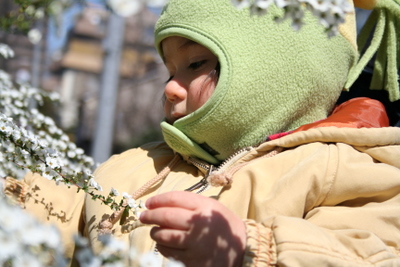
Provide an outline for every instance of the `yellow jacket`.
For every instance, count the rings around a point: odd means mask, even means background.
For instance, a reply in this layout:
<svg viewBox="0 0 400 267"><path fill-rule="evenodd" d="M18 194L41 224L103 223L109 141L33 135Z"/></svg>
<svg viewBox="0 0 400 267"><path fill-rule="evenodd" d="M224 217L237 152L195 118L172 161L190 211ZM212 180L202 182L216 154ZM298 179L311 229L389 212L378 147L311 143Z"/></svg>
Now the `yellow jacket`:
<svg viewBox="0 0 400 267"><path fill-rule="evenodd" d="M222 167L214 184L230 182L227 186L208 187L200 194L217 199L245 221L247 232L247 241L244 266L400 266L400 127L362 129L322 127L294 133L262 144L258 147L244 150ZM34 175L26 178L25 183L19 183L19 189L10 179L6 191L10 194L19 195L19 200L24 201L27 210L46 221L58 224L66 239L68 253L73 253L73 245L67 238L79 230L89 237L95 250L99 250L98 229L99 222L112 213L109 207L81 194L76 194L76 189L68 189ZM133 193L165 167L174 157L174 153L163 143L154 143L116 155L100 166L95 173L96 180L107 193L112 187L121 192ZM147 190L140 199L144 201L153 195L174 190L184 190L199 182L204 176L204 170L188 163L185 159L178 162L165 179ZM154 242L148 237L151 227L129 218L123 226L116 222L113 228L114 236L126 242L142 253L154 250Z"/></svg>

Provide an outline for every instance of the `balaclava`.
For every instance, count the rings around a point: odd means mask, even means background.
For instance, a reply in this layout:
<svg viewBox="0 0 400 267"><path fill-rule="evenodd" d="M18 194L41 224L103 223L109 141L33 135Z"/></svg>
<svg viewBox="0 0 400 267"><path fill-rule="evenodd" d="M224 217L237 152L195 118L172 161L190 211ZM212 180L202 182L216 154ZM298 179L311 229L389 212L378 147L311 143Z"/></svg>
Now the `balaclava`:
<svg viewBox="0 0 400 267"><path fill-rule="evenodd" d="M269 7L268 14L263 16L251 15L248 9L237 10L229 0L171 0L165 7L156 26L155 36L156 47L162 57L160 46L162 40L170 36L181 36L192 40L206 47L218 57L220 65L220 71L218 83L212 96L203 106L194 112L176 121L172 125L166 122L161 123L164 139L171 148L182 155L198 157L216 165L241 148L258 144L271 134L292 130L302 125L326 118L333 107L344 86L349 70L356 62L358 55L355 42L355 25L353 16L349 16L341 27L337 36L329 38L323 28L311 14L306 13L305 24L297 33L291 26L290 21L278 23L273 19L282 15L282 11L273 6Z"/></svg>

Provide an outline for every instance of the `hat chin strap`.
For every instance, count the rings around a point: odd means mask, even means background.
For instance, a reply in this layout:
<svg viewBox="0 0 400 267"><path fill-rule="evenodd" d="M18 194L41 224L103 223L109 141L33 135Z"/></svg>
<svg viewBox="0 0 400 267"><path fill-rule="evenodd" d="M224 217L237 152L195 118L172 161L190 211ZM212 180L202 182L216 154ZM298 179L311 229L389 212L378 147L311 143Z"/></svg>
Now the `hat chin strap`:
<svg viewBox="0 0 400 267"><path fill-rule="evenodd" d="M165 121L161 122L161 127L165 142L176 152L182 155L187 156L192 156L206 161L212 164L218 164L220 161L202 148L195 142L188 137L182 132L178 129Z"/></svg>

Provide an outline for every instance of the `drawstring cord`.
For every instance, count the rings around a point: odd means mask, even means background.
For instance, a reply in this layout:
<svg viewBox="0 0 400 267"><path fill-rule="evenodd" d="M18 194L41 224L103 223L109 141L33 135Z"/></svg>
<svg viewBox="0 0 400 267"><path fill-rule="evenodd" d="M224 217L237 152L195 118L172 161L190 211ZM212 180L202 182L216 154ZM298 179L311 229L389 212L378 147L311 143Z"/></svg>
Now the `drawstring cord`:
<svg viewBox="0 0 400 267"><path fill-rule="evenodd" d="M172 169L182 160L180 156L176 154L169 164L159 173L153 178L146 183L140 188L132 194L132 198L136 200L145 194L149 189L160 181L166 178ZM225 172L220 172L216 171L212 172L207 178L207 182L211 185L216 187L221 186L227 186L231 184L233 175L239 170L250 162L245 162ZM127 201L125 198L122 206L110 216L99 223L99 228L98 230L100 235L105 234L110 234L114 225L121 217L127 205ZM259 158L267 158L272 157L278 154L284 150L279 147Z"/></svg>
<svg viewBox="0 0 400 267"><path fill-rule="evenodd" d="M160 181L166 178L173 168L181 161L181 157L176 153L174 157L170 162L163 170L132 194L132 198L136 200L145 194L145 192ZM102 220L99 224L98 230L100 235L107 234L111 234L112 229L115 224L121 217L128 203L126 199L124 199L122 206L110 216L106 219Z"/></svg>

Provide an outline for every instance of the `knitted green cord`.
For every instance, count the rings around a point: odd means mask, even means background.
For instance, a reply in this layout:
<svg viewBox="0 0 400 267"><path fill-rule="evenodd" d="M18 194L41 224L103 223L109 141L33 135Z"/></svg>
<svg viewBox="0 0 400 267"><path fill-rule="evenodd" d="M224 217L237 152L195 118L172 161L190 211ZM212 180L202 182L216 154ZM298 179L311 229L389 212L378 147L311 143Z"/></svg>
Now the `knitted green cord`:
<svg viewBox="0 0 400 267"><path fill-rule="evenodd" d="M376 6L359 35L358 42L359 52L365 51L357 65L352 69L345 87L350 88L368 63L376 53L376 58L374 62L374 67L372 80L370 85L370 89L384 90L388 91L390 101L395 101L400 99L400 95L398 77L398 70L400 67L400 55L399 51L400 47L400 0L379 0ZM372 39L368 49L366 46L371 35L372 32Z"/></svg>

